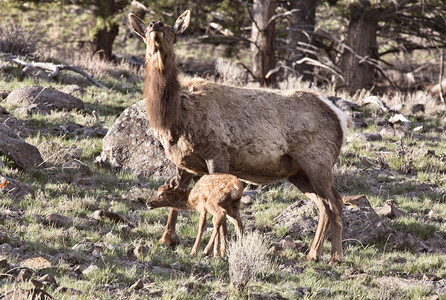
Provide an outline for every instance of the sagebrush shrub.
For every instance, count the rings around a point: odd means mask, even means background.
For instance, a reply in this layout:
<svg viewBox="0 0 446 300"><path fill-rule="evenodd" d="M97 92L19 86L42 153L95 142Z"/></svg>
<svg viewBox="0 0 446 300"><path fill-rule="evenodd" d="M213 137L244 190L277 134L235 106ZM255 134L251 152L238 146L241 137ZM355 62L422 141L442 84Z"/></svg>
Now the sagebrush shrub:
<svg viewBox="0 0 446 300"><path fill-rule="evenodd" d="M233 286L239 290L243 290L248 282L256 277L256 276L270 272L274 269L274 263L267 256L268 247L266 242L261 235L255 232L247 233L240 238L230 243L228 249L228 257L230 281Z"/></svg>
<svg viewBox="0 0 446 300"><path fill-rule="evenodd" d="M14 24L10 25L0 25L0 52L8 53L16 55L31 55L35 53L37 49L39 43L43 35L36 30L32 31L28 30L22 26Z"/></svg>

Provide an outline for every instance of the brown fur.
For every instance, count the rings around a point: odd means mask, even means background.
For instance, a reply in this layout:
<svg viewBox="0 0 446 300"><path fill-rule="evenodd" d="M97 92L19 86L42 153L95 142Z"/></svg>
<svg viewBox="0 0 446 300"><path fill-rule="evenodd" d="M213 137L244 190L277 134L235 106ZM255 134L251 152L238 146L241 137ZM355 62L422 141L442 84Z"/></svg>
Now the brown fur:
<svg viewBox="0 0 446 300"><path fill-rule="evenodd" d="M188 189L184 190L175 187L176 184L164 185L159 188L156 194L147 204L148 208L169 207L176 209L194 209L200 212L200 217L199 228L196 240L191 252L194 255L198 253L201 239L206 223L206 212L212 213L214 228L210 240L204 251L205 256L209 254L212 246L214 243L214 256L224 256L227 237L226 216L233 223L239 236L243 235L243 226L239 211L240 201L243 191L243 186L239 180L233 175L215 173L201 177L192 190Z"/></svg>
<svg viewBox="0 0 446 300"><path fill-rule="evenodd" d="M192 173L202 174L219 172L232 174L246 181L258 184L267 184L278 180L287 178L316 203L320 211L320 217L317 232L307 258L314 260L320 259L326 231L330 222L332 229L332 261L342 260L342 199L333 185L332 168L338 158L345 134L346 120L344 115L312 92L295 90L287 91L254 88L234 87L197 79L179 81L174 61L173 45L178 35L187 28L190 12L185 12L177 21L175 27L165 26L157 26L153 21L147 29L142 21L134 15L129 16L131 26L147 43L145 96L147 103L147 111L151 126L156 136L162 143L168 158L174 162L178 168L179 185L183 187L188 185ZM176 241L175 227L177 212L171 211L165 233L161 241L171 245ZM157 34L162 32L163 39L153 38Z"/></svg>

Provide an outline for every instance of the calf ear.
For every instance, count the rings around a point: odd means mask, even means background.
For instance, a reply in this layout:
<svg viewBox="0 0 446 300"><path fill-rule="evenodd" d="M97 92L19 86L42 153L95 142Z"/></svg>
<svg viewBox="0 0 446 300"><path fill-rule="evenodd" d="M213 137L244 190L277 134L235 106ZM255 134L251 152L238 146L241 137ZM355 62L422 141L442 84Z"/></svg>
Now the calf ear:
<svg viewBox="0 0 446 300"><path fill-rule="evenodd" d="M132 13L128 14L129 24L133 31L142 38L145 43L146 43L145 33L146 29L146 26L144 22L138 17Z"/></svg>
<svg viewBox="0 0 446 300"><path fill-rule="evenodd" d="M174 178L170 181L169 186L169 188L177 188L179 184L176 178Z"/></svg>
<svg viewBox="0 0 446 300"><path fill-rule="evenodd" d="M174 30L177 35L181 35L187 28L189 26L190 20L190 12L191 11L187 10L185 12L178 17L174 26Z"/></svg>

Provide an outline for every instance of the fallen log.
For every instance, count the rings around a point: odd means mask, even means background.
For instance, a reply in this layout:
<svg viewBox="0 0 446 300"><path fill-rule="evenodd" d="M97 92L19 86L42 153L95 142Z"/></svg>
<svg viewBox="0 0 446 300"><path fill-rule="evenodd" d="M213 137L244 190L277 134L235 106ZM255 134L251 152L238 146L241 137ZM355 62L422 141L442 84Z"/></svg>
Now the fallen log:
<svg viewBox="0 0 446 300"><path fill-rule="evenodd" d="M17 57L13 56L8 56L4 54L2 56L6 61L20 65L25 67L29 67L38 68L43 70L50 71L47 77L53 78L58 75L59 72L63 70L69 70L77 73L85 77L91 82L97 86L104 89L110 90L100 82L87 73L81 69L77 67L72 65L58 64L39 62L27 62L22 60Z"/></svg>

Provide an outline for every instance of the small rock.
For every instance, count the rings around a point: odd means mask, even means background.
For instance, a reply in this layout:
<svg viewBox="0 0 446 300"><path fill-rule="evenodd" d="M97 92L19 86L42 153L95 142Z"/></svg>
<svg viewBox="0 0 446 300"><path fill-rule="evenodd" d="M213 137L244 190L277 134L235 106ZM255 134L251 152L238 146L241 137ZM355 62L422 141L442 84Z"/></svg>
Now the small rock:
<svg viewBox="0 0 446 300"><path fill-rule="evenodd" d="M179 262L175 262L171 264L170 267L175 270L181 270L181 264Z"/></svg>
<svg viewBox="0 0 446 300"><path fill-rule="evenodd" d="M68 133L67 129L63 126L54 126L50 128L49 129L49 133L54 136L62 136Z"/></svg>
<svg viewBox="0 0 446 300"><path fill-rule="evenodd" d="M60 227L64 227L73 225L73 219L56 213L51 213L46 216L45 219L49 224L53 224Z"/></svg>
<svg viewBox="0 0 446 300"><path fill-rule="evenodd" d="M194 282L188 282L184 284L181 289L185 291L189 294L195 294L195 286Z"/></svg>
<svg viewBox="0 0 446 300"><path fill-rule="evenodd" d="M298 297L301 298L305 297L306 294L310 294L311 292L311 287L299 287L294 290L294 294Z"/></svg>
<svg viewBox="0 0 446 300"><path fill-rule="evenodd" d="M419 113L420 112L425 112L425 105L420 103L418 104L414 104L412 107L412 113L415 114Z"/></svg>
<svg viewBox="0 0 446 300"><path fill-rule="evenodd" d="M405 133L403 130L390 128L384 128L379 131L379 132L382 136L393 137L401 138L405 137L406 134Z"/></svg>
<svg viewBox="0 0 446 300"><path fill-rule="evenodd" d="M97 265L93 264L92 264L83 271L82 274L86 276L100 269L99 268Z"/></svg>
<svg viewBox="0 0 446 300"><path fill-rule="evenodd" d="M368 141L382 141L382 139L383 139L381 134L377 133L373 133L371 134L365 134L367 142Z"/></svg>
<svg viewBox="0 0 446 300"><path fill-rule="evenodd" d="M190 273L197 275L204 275L209 273L210 271L210 267L208 264L200 262L196 262L192 267L192 272Z"/></svg>
<svg viewBox="0 0 446 300"><path fill-rule="evenodd" d="M79 159L81 158L83 153L83 149L78 147L74 145L67 149L67 152L68 156L73 157L71 158ZM68 124L66 129L70 131L69 126ZM78 124L72 123L76 125Z"/></svg>
<svg viewBox="0 0 446 300"><path fill-rule="evenodd" d="M12 246L6 243L1 245L0 246L0 254L3 255L10 254L13 248L12 247Z"/></svg>
<svg viewBox="0 0 446 300"><path fill-rule="evenodd" d="M75 268L69 271L68 270L68 275L73 278L81 280L82 278L83 280L83 274L80 266L76 266Z"/></svg>
<svg viewBox="0 0 446 300"><path fill-rule="evenodd" d="M65 173L71 173L69 172L76 173L81 173L81 174L86 176L91 175L91 171L90 167L86 164L80 161L75 159L64 163L62 166L62 171Z"/></svg>
<svg viewBox="0 0 446 300"><path fill-rule="evenodd" d="M344 272L345 275L348 276L356 275L364 273L365 272L361 269L357 268L347 268Z"/></svg>
<svg viewBox="0 0 446 300"><path fill-rule="evenodd" d="M32 104L26 106L20 107L14 110L14 114L21 114L29 116L37 114L46 115L50 114L51 112L51 110L49 108L42 104Z"/></svg>
<svg viewBox="0 0 446 300"><path fill-rule="evenodd" d="M48 286L56 286L58 285L55 279L52 275L48 274L46 274L37 280L40 281L43 285Z"/></svg>
<svg viewBox="0 0 446 300"><path fill-rule="evenodd" d="M306 243L300 242L296 242L291 238L288 237L281 241L282 245L282 247L285 249L295 250L299 252L305 252L308 250L308 246Z"/></svg>
<svg viewBox="0 0 446 300"><path fill-rule="evenodd" d="M79 172L75 174L72 179L71 183L75 185L82 185L83 183L83 176L81 172Z"/></svg>
<svg viewBox="0 0 446 300"><path fill-rule="evenodd" d="M10 267L9 263L8 263L6 258L0 256L0 272L5 272L9 271Z"/></svg>
<svg viewBox="0 0 446 300"><path fill-rule="evenodd" d="M71 288L64 287L60 287L55 290L56 295L58 293L68 294L74 296L80 296L82 295L82 291Z"/></svg>
<svg viewBox="0 0 446 300"><path fill-rule="evenodd" d="M267 253L267 254L271 255L283 250L282 246L280 244L276 243L274 243L270 248Z"/></svg>
<svg viewBox="0 0 446 300"><path fill-rule="evenodd" d="M66 85L62 90L64 93L72 95L77 96L83 95L85 92L85 90L81 87L78 85Z"/></svg>
<svg viewBox="0 0 446 300"><path fill-rule="evenodd" d="M432 274L424 274L423 276L423 280L430 281L438 281L442 280L442 278L437 276L438 275Z"/></svg>
<svg viewBox="0 0 446 300"><path fill-rule="evenodd" d="M50 262L46 259L42 257L33 257L35 258L26 259L21 262L20 261L20 266L23 267L40 270L41 269L49 268L52 266Z"/></svg>
<svg viewBox="0 0 446 300"><path fill-rule="evenodd" d="M141 279L137 280L130 288L130 289L135 290L139 290L143 288L144 286L143 280Z"/></svg>
<svg viewBox="0 0 446 300"><path fill-rule="evenodd" d="M321 288L317 291L317 295L324 296L328 296L332 293L331 292L328 288L323 288L325 287Z"/></svg>
<svg viewBox="0 0 446 300"><path fill-rule="evenodd" d="M0 243L4 243L7 240L8 236L7 232L6 232L1 229L0 230ZM2 219L4 216L4 215L0 217L0 221L2 221Z"/></svg>
<svg viewBox="0 0 446 300"><path fill-rule="evenodd" d="M33 285L35 289L41 289L43 287L43 283L35 279L32 279L30 280Z"/></svg>
<svg viewBox="0 0 446 300"><path fill-rule="evenodd" d="M146 255L148 253L149 249L146 245L138 245L134 248L133 253L137 258L139 257L142 257Z"/></svg>
<svg viewBox="0 0 446 300"><path fill-rule="evenodd" d="M282 240L282 245L284 249L288 249L295 250L296 248L296 242L290 238L284 238L286 239Z"/></svg>
<svg viewBox="0 0 446 300"><path fill-rule="evenodd" d="M390 203L385 203L383 207L381 209L379 213L383 216L393 219L393 218L397 218L402 217L406 215L403 211L397 208L397 207Z"/></svg>
<svg viewBox="0 0 446 300"><path fill-rule="evenodd" d="M241 203L245 205L246 206L251 206L256 198L258 193L255 191L251 191L243 193L243 195L241 199Z"/></svg>
<svg viewBox="0 0 446 300"><path fill-rule="evenodd" d="M32 273L30 269L26 268L22 268L16 278L16 281L21 282L25 282L29 280L32 276L33 273Z"/></svg>

